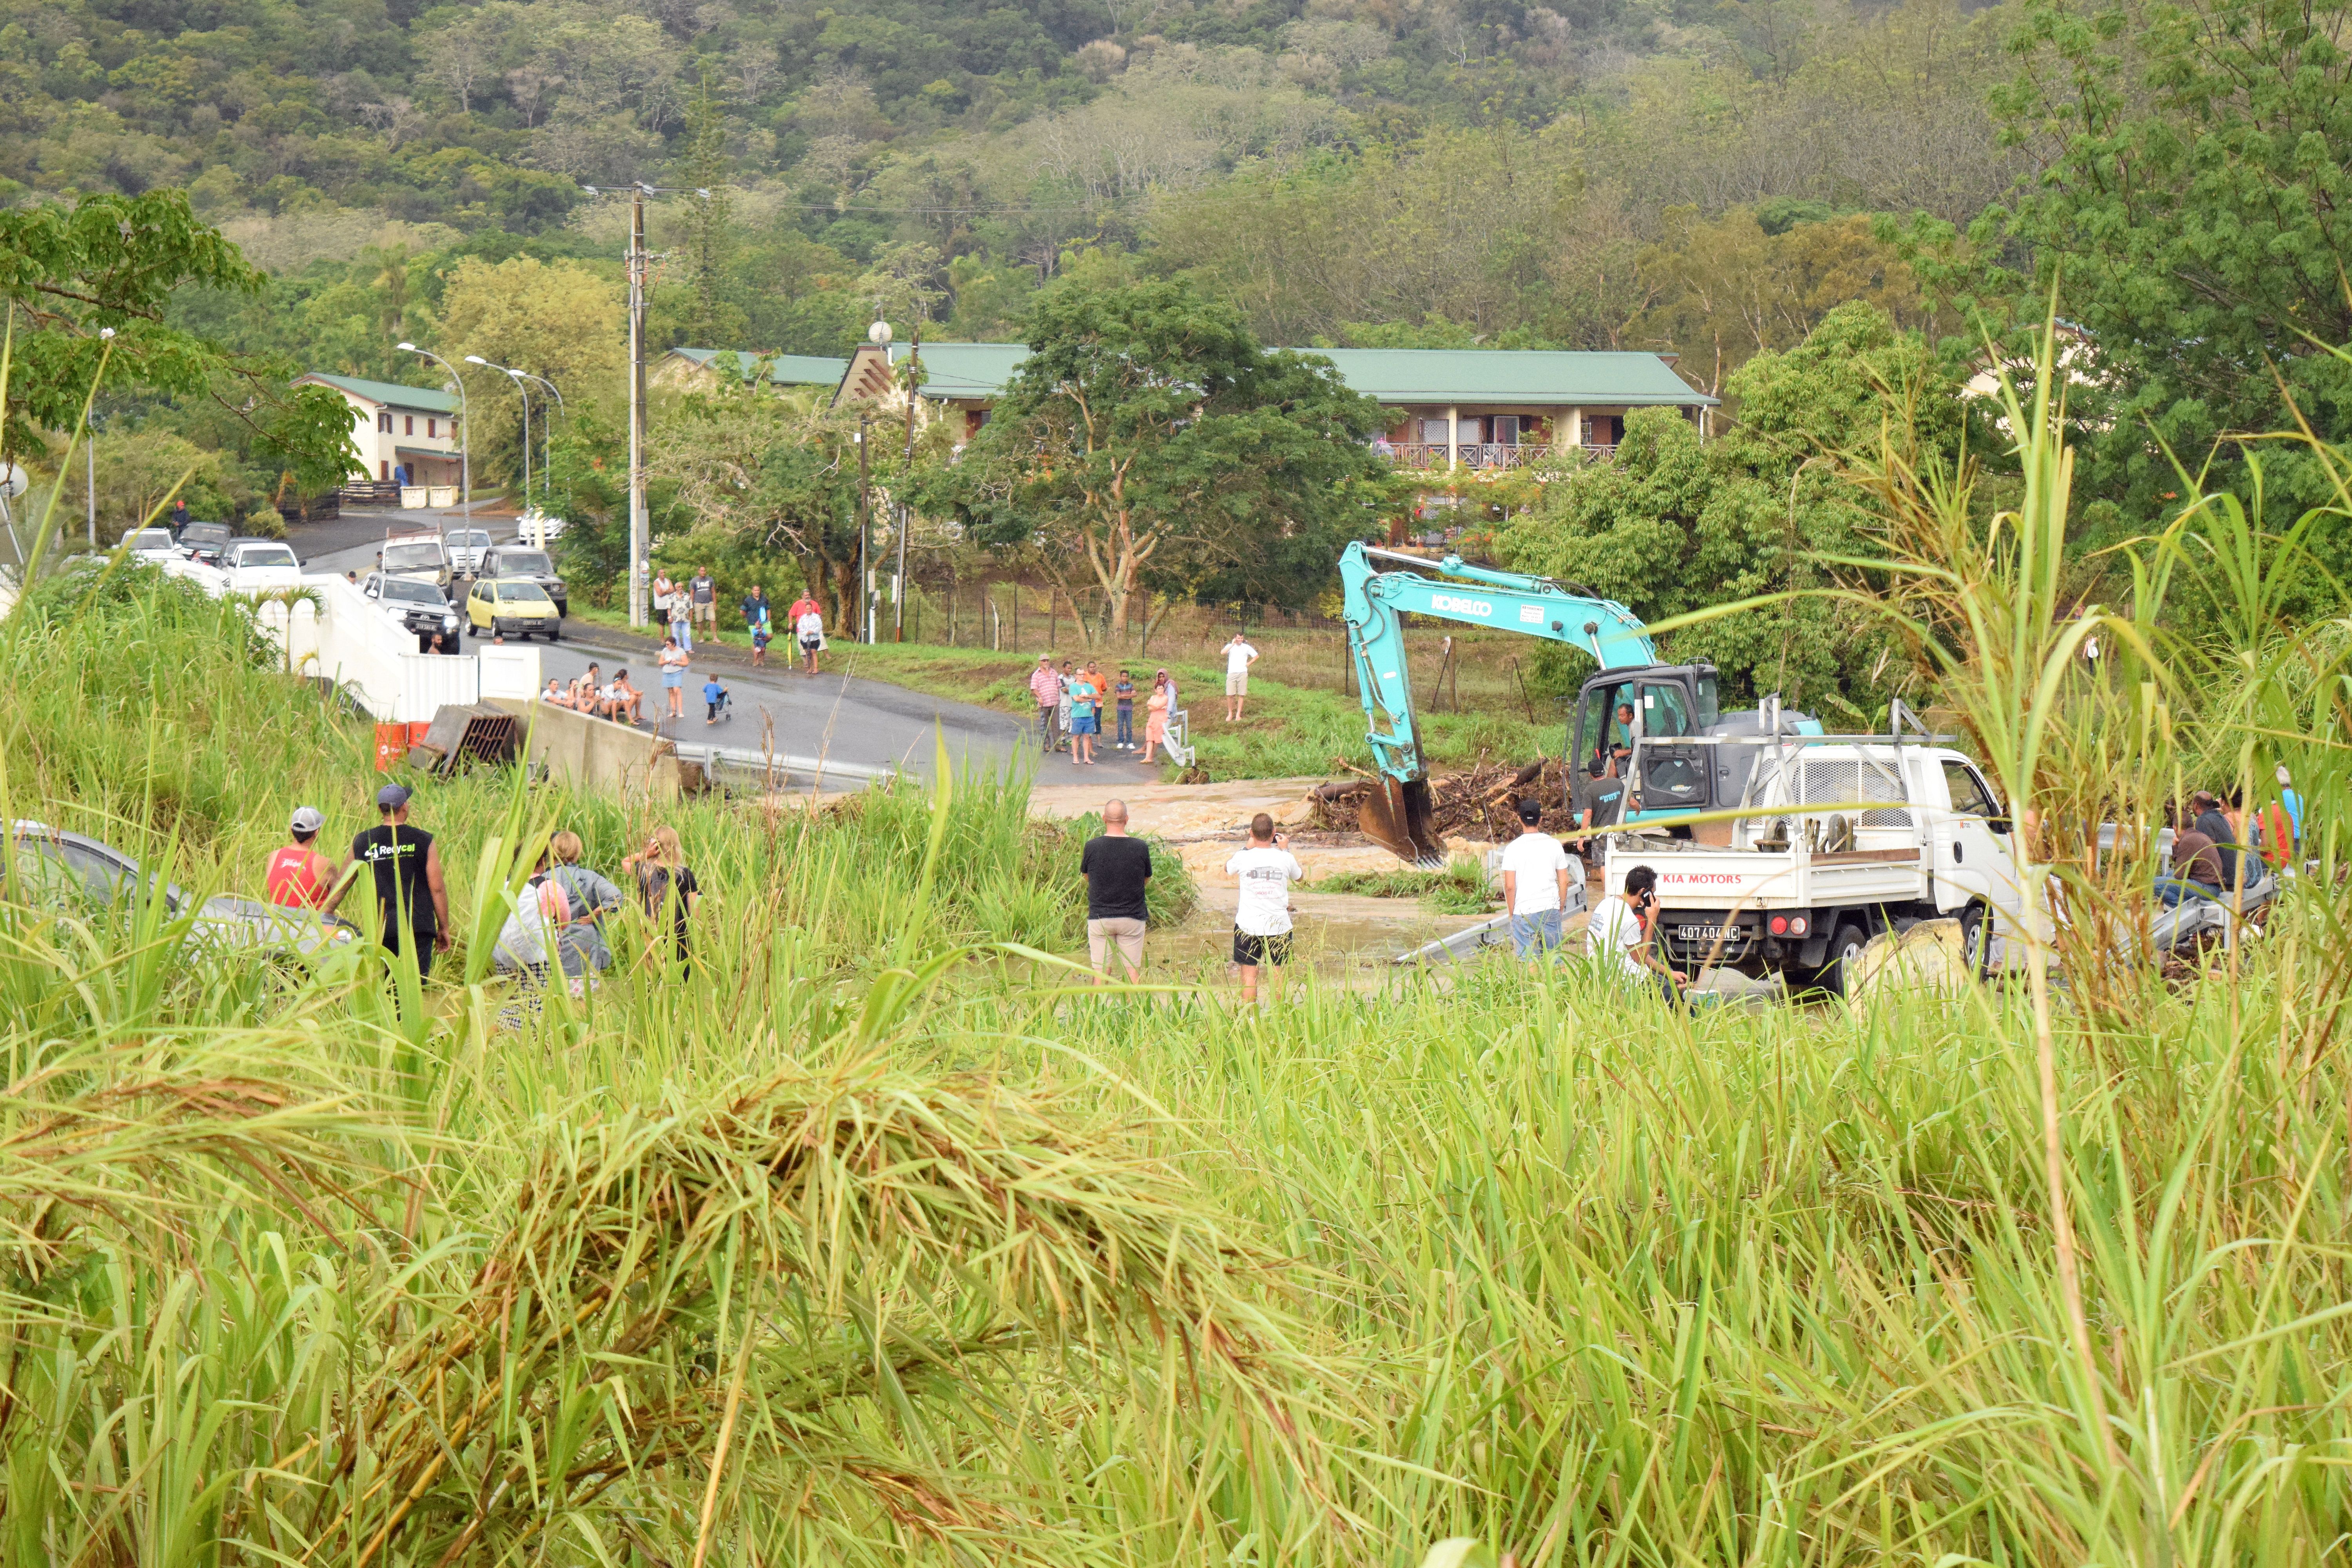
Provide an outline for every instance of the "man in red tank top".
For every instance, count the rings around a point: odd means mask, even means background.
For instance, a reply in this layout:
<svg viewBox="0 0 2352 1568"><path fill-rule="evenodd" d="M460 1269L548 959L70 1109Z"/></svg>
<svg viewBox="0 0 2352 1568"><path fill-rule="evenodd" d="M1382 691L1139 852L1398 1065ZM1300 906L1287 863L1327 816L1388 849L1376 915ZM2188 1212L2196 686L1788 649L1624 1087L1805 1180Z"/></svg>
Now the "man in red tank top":
<svg viewBox="0 0 2352 1568"><path fill-rule="evenodd" d="M267 897L270 902L289 907L318 909L326 907L335 879L333 864L311 846L324 825L324 816L317 809L307 805L296 808L290 821L291 844L275 849L268 859L266 874Z"/></svg>

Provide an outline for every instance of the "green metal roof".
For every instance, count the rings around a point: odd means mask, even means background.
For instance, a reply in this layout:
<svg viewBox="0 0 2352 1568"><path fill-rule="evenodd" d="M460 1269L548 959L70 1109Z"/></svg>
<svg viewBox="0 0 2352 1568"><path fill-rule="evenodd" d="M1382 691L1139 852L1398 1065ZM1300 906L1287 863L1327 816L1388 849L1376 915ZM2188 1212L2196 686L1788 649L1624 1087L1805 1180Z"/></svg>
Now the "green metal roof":
<svg viewBox="0 0 2352 1568"><path fill-rule="evenodd" d="M1330 349L1296 351L1328 357L1349 386L1386 405L1716 405L1718 400L1690 387L1655 353L1547 351ZM926 396L986 398L1000 393L1029 350L1022 343L932 343L922 348ZM893 365L903 363L908 349L895 343L889 351Z"/></svg>
<svg viewBox="0 0 2352 1568"><path fill-rule="evenodd" d="M1654 353L1549 351L1330 349L1297 351L1328 357L1349 386L1390 405L1682 406L1714 405L1719 401L1687 385L1664 359ZM1019 342L930 342L921 346L925 397L988 400L999 395L1030 349ZM846 361L784 356L777 364L808 367L805 383L837 384L845 372ZM702 365L718 351L681 349L673 351ZM887 351L893 366L905 363L909 346L894 342ZM801 384L803 375L778 373L773 379Z"/></svg>
<svg viewBox="0 0 2352 1568"><path fill-rule="evenodd" d="M360 378L312 372L297 380L321 383L369 401L394 407L440 414L455 414L458 408L458 399L449 393Z"/></svg>
<svg viewBox="0 0 2352 1568"><path fill-rule="evenodd" d="M1714 405L1719 401L1687 385L1660 356L1648 353L1484 350L1329 349L1307 351L1330 359L1349 386L1386 405Z"/></svg>
<svg viewBox="0 0 2352 1568"><path fill-rule="evenodd" d="M924 372L922 392L925 396L941 399L989 399L1000 395L1020 363L1030 352L1026 343L976 343L938 342L923 345L919 355ZM903 363L909 351L907 344L893 344L888 351L892 365Z"/></svg>
<svg viewBox="0 0 2352 1568"><path fill-rule="evenodd" d="M779 354L768 359L768 378L772 384L837 386L847 368L846 359L814 356ZM747 352L682 347L670 351L698 365L706 367L722 352L737 352L746 363L762 357Z"/></svg>

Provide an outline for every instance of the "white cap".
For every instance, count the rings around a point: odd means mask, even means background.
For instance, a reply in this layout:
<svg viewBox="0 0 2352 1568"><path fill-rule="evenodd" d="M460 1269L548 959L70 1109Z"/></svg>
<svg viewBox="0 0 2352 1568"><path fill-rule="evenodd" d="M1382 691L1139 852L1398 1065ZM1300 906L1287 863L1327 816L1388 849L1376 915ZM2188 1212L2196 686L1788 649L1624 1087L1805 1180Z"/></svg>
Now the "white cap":
<svg viewBox="0 0 2352 1568"><path fill-rule="evenodd" d="M2291 786L2291 775L2288 768L2284 763L2276 765L2275 773L2276 782L2282 786Z"/></svg>
<svg viewBox="0 0 2352 1568"><path fill-rule="evenodd" d="M304 805L296 808L291 815L289 830L299 833L315 833L323 827L325 819L321 812L314 807Z"/></svg>

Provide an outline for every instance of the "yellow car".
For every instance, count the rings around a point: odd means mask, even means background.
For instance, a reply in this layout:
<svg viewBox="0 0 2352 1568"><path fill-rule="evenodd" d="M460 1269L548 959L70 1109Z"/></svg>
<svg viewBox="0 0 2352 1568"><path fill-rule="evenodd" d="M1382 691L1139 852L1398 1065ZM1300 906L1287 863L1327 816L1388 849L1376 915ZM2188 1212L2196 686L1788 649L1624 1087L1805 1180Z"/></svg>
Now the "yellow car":
<svg viewBox="0 0 2352 1568"><path fill-rule="evenodd" d="M551 642L561 640L562 618L556 603L536 582L518 579L477 579L471 586L466 603L469 635L478 637L490 631L520 638L539 632Z"/></svg>

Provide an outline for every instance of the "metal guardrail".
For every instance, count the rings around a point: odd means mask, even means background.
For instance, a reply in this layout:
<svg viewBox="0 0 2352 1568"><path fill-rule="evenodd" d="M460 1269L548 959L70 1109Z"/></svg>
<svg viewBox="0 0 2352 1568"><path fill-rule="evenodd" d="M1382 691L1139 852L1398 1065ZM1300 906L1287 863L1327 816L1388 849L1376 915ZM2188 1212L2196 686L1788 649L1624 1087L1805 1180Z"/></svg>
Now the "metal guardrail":
<svg viewBox="0 0 2352 1568"><path fill-rule="evenodd" d="M1169 755L1181 766L1192 767L1195 762L1195 750L1189 738L1189 710L1179 709L1171 714L1163 738L1163 745Z"/></svg>

